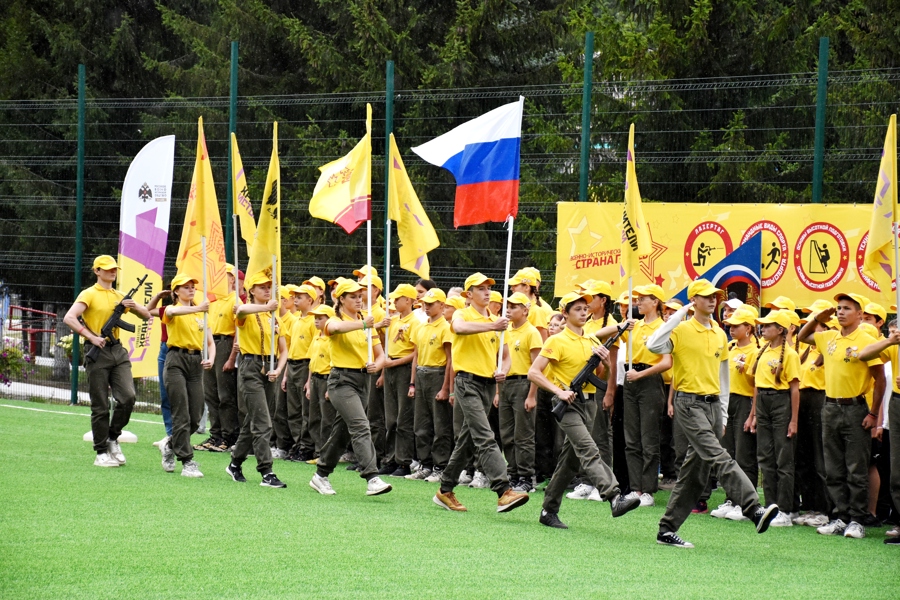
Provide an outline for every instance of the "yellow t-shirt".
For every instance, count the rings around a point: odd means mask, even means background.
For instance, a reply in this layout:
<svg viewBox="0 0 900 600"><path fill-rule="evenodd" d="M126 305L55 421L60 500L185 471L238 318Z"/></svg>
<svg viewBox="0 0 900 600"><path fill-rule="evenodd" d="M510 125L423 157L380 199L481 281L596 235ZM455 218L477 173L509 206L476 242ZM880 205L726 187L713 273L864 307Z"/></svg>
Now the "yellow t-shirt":
<svg viewBox="0 0 900 600"><path fill-rule="evenodd" d="M235 322L239 332L239 344L241 353L248 355L259 355L268 356L271 351L272 338L271 331L271 312L261 312L259 313L241 315ZM275 344L275 354L277 358L279 346L277 338ZM280 331L276 337L283 337ZM276 327L278 322L276 317Z"/></svg>
<svg viewBox="0 0 900 600"><path fill-rule="evenodd" d="M537 328L547 329L549 316L547 310L549 307L542 300L542 305L538 306L536 302L532 302L529 311L527 319L530 324Z"/></svg>
<svg viewBox="0 0 900 600"><path fill-rule="evenodd" d="M279 329L279 333L286 339L286 343L290 348L291 342L291 337L293 325L299 313L296 314L289 311L282 315L276 312L276 319Z"/></svg>
<svg viewBox="0 0 900 600"><path fill-rule="evenodd" d="M811 346L805 361L801 365L800 389L809 388L820 390L825 390L825 379L824 366L816 366L816 361L820 354L815 346Z"/></svg>
<svg viewBox="0 0 900 600"><path fill-rule="evenodd" d="M209 328L213 335L223 335L234 336L235 332L235 320L233 310L235 304L236 296L234 292L214 301L210 306L208 316Z"/></svg>
<svg viewBox="0 0 900 600"><path fill-rule="evenodd" d="M322 375L327 375L331 369L331 338L323 335L317 335L312 341L309 348L310 363L309 368L310 372Z"/></svg>
<svg viewBox="0 0 900 600"><path fill-rule="evenodd" d="M452 362L455 370L465 372L484 377L492 377L496 369L499 340L499 333L495 331L476 334L456 335L453 341L452 350ZM454 332L453 323L461 321L485 323L495 321L496 317L490 316L486 317L480 314L472 305L454 312L451 328Z"/></svg>
<svg viewBox="0 0 900 600"><path fill-rule="evenodd" d="M82 318L87 326L94 334L99 336L103 326L112 314L116 306L125 297L122 293L112 288L107 290L97 283L92 286L83 290L74 302L85 304L87 307L82 314ZM118 327L113 332L115 338L118 338Z"/></svg>
<svg viewBox="0 0 900 600"><path fill-rule="evenodd" d="M329 327L339 322L337 317L328 318L325 328L326 335L331 338L331 363L332 367L351 369L360 369L365 368L368 360L368 331L362 329L340 334L333 334L329 333ZM373 333L372 338L373 347L380 344L378 336ZM349 321L354 321L341 313L340 320Z"/></svg>
<svg viewBox="0 0 900 600"><path fill-rule="evenodd" d="M315 319L314 315L309 314L305 317L300 316L300 313L296 313L290 333L290 342L288 359L295 360L311 358L310 349L313 340L318 336L318 332L315 327Z"/></svg>
<svg viewBox="0 0 900 600"><path fill-rule="evenodd" d="M761 348L757 355L760 355L755 374L755 384L757 388L764 388L780 390L786 390L790 388L790 382L800 378L800 366L799 355L792 347L784 346L784 367L780 378L776 381L775 372L782 361L782 347L774 348L766 348L764 353ZM756 363L756 355L752 360Z"/></svg>
<svg viewBox="0 0 900 600"><path fill-rule="evenodd" d="M183 348L190 350L201 350L203 339L203 317L202 313L197 313L173 316L168 314L168 310L164 310L161 319L163 323L167 326L168 337L167 346Z"/></svg>
<svg viewBox="0 0 900 600"><path fill-rule="evenodd" d="M900 357L898 357L898 349L900 349L897 345L891 345L879 355L884 363L890 361L892 372L892 380L890 383L893 392L900 394L900 389L897 385L897 378L900 373Z"/></svg>
<svg viewBox="0 0 900 600"><path fill-rule="evenodd" d="M623 344L622 348L627 351L628 339L632 338L633 363L640 363L654 365L661 361L662 356L651 352L645 348L646 340L656 332L664 322L660 317L648 324L642 319L637 321L633 330L624 332L621 338Z"/></svg>
<svg viewBox="0 0 900 600"><path fill-rule="evenodd" d="M385 319L386 313L384 309L383 302L383 298L379 297L380 303L376 302L375 307L373 313L374 321L377 323ZM363 318L367 317L369 313L368 309L362 309L360 312ZM384 332L385 328L381 327L376 329L380 332Z"/></svg>
<svg viewBox="0 0 900 600"><path fill-rule="evenodd" d="M387 334L386 340L389 356L392 358L401 358L407 356L412 353L415 348L412 338L415 334L416 330L420 323L416 315L411 312L406 316L392 318Z"/></svg>
<svg viewBox="0 0 900 600"><path fill-rule="evenodd" d="M518 328L514 328L511 322L508 327L504 342L508 346L511 359L511 368L508 375L527 375L532 363L531 354L531 349L541 349L543 342L540 334L535 326L527 321Z"/></svg>
<svg viewBox="0 0 900 600"><path fill-rule="evenodd" d="M447 360L444 345L453 341L449 323L442 316L430 323L424 323L417 327L412 340L418 350L417 365L424 367L441 367L446 366Z"/></svg>
<svg viewBox="0 0 900 600"><path fill-rule="evenodd" d="M691 394L708 395L718 394L720 390L719 379L720 362L728 360L727 339L723 330L713 321L710 328L705 327L695 319L692 318L679 324L671 334L673 365L673 384L678 391Z"/></svg>
<svg viewBox="0 0 900 600"><path fill-rule="evenodd" d="M751 397L753 396L755 384L753 375L751 375L753 360L760 349L754 344L739 347L735 344L729 349L730 387L730 393ZM741 363L743 363L743 373L739 370Z"/></svg>
<svg viewBox="0 0 900 600"><path fill-rule="evenodd" d="M573 379L585 366L592 353L592 348L601 344L594 336L578 335L566 326L562 331L546 340L539 355L549 359L550 363L544 375L562 389L567 389ZM582 390L586 393L593 392L597 389L589 382Z"/></svg>
<svg viewBox="0 0 900 600"><path fill-rule="evenodd" d="M843 337L840 331L832 330L814 333L816 347L824 359L825 383L826 396L833 398L849 398L865 394L871 382L869 367L884 364L880 356L864 363L858 359L859 351L877 340L858 328L848 335Z"/></svg>

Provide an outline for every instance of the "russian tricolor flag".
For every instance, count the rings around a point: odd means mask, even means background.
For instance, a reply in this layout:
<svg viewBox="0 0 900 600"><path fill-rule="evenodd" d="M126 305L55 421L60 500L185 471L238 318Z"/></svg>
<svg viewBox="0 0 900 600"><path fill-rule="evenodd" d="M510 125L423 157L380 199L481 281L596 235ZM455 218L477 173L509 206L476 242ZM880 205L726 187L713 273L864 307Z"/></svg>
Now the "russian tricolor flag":
<svg viewBox="0 0 900 600"><path fill-rule="evenodd" d="M455 227L492 222L505 222L508 218L517 216L520 167L521 126L525 98L520 96L519 101L502 106L462 125L412 150L425 161L448 170L456 177L457 186L454 219Z"/></svg>

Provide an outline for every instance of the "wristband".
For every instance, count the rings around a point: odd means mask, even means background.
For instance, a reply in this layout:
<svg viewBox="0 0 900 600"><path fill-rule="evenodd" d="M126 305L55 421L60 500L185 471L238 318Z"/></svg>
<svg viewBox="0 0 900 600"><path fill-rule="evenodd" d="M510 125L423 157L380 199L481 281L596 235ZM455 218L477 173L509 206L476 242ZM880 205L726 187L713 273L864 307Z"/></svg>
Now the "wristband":
<svg viewBox="0 0 900 600"><path fill-rule="evenodd" d="M875 414L870 411L868 411L868 415L873 417L877 419L877 414Z"/></svg>
<svg viewBox="0 0 900 600"><path fill-rule="evenodd" d="M411 383L410 382L409 387L415 387L415 384L413 383Z"/></svg>
<svg viewBox="0 0 900 600"><path fill-rule="evenodd" d="M85 327L83 326L79 329L78 334L80 335L83 337L84 337L83 332L85 331Z"/></svg>

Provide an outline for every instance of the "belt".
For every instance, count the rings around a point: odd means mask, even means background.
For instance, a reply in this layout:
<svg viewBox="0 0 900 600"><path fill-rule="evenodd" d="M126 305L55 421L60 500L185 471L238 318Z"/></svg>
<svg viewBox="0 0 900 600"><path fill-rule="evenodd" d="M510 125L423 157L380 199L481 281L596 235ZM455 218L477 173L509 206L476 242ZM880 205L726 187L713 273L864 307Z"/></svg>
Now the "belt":
<svg viewBox="0 0 900 600"><path fill-rule="evenodd" d="M168 346L168 351L173 352L191 355L197 355L201 354L201 350L188 349L180 347L172 346Z"/></svg>
<svg viewBox="0 0 900 600"><path fill-rule="evenodd" d="M711 403L715 402L719 400L719 396L716 394L711 394L707 395L682 392L676 392L676 395L686 396L695 398L703 401L707 403Z"/></svg>
<svg viewBox="0 0 900 600"><path fill-rule="evenodd" d="M633 363L630 369L636 372L640 372L650 368L654 365L643 363ZM627 371L627 364L626 369Z"/></svg>
<svg viewBox="0 0 900 600"><path fill-rule="evenodd" d="M242 353L241 356L242 359L250 359L259 360L263 361L269 359L269 355L250 354L246 354Z"/></svg>
<svg viewBox="0 0 900 600"><path fill-rule="evenodd" d="M863 405L867 404L864 394L859 396L846 398L835 398L826 396L825 400L827 403L831 403L845 406L858 404Z"/></svg>
<svg viewBox="0 0 900 600"><path fill-rule="evenodd" d="M221 341L229 340L233 340L234 335L219 334L215 334L217 335L213 335L213 340L217 343Z"/></svg>
<svg viewBox="0 0 900 600"><path fill-rule="evenodd" d="M114 341L109 341L108 338L104 347L105 348L111 348L121 344L121 342L117 339ZM85 340L83 344L88 350L93 344Z"/></svg>
<svg viewBox="0 0 900 600"><path fill-rule="evenodd" d="M781 390L770 388L757 388L758 394L763 395L769 395L786 394L790 393L788 389Z"/></svg>
<svg viewBox="0 0 900 600"><path fill-rule="evenodd" d="M528 379L527 375L510 375L506 376L506 381L517 380Z"/></svg>
<svg viewBox="0 0 900 600"><path fill-rule="evenodd" d="M356 369L352 368L332 367L331 371L334 372L336 371L341 372L357 373L368 374L366 367Z"/></svg>
<svg viewBox="0 0 900 600"><path fill-rule="evenodd" d="M420 371L429 372L445 371L446 367L444 366L417 366L417 371L422 370Z"/></svg>
<svg viewBox="0 0 900 600"><path fill-rule="evenodd" d="M486 385L491 384L496 384L496 380L492 377L485 377L462 371L457 371L457 377L481 383Z"/></svg>
<svg viewBox="0 0 900 600"><path fill-rule="evenodd" d="M311 377L323 380L327 380L328 378L328 374L310 373Z"/></svg>
<svg viewBox="0 0 900 600"><path fill-rule="evenodd" d="M305 363L309 363L311 359L288 359L287 363L291 365L301 365Z"/></svg>

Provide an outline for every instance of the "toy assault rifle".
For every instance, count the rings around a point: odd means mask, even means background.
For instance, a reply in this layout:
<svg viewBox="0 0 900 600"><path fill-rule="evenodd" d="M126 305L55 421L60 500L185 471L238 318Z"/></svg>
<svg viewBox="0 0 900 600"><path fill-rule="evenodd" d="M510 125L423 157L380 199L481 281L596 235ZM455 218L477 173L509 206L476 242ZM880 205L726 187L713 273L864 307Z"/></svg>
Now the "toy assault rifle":
<svg viewBox="0 0 900 600"><path fill-rule="evenodd" d="M575 392L577 401L584 404L585 400L583 389L589 383L599 387L603 386L606 382L600 379L595 373L601 362L600 356L592 353L585 366L573 379L568 390ZM553 408L551 412L559 423L562 419L569 407L569 403L560 400ZM617 328L617 332L606 341L603 345L608 350L618 340L627 328L627 323L624 323Z"/></svg>
<svg viewBox="0 0 900 600"><path fill-rule="evenodd" d="M109 343L113 343L117 340L113 335L114 329L119 328L123 329L129 332L135 332L135 326L125 321L121 318L127 308L123 304L124 300L132 299L133 295L141 288L148 276L146 273L142 278L139 279L137 285L132 289L123 298L115 307L112 314L102 327L99 335ZM100 351L100 347L92 344L90 348L85 355L85 359L96 360L97 355Z"/></svg>

